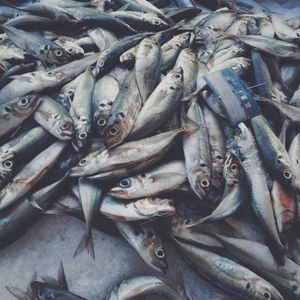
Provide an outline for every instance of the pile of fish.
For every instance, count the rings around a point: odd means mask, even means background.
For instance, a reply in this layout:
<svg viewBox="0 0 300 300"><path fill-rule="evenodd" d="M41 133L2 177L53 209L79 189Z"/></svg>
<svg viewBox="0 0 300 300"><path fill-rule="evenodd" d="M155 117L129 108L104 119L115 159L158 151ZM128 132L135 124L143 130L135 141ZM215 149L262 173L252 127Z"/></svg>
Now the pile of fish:
<svg viewBox="0 0 300 300"><path fill-rule="evenodd" d="M261 6L254 1L236 1L230 0L208 1L177 0L173 3L166 0L42 0L25 4L20 1L0 0L0 249L13 242L44 214L69 215L86 221L85 231L74 256L85 250L95 258L92 234L93 227L116 237L122 236L151 268L159 272L167 272L168 266L165 243L172 243L184 261L198 274L222 290L241 299L269 300L300 299L299 218L298 214L300 183L300 16L288 19ZM230 123L230 115L237 112L224 110L224 99L210 89L205 76L229 68L244 81L248 91L259 105L260 113L237 124ZM147 294L159 294L168 299L196 299L194 295L186 296L184 289L155 276L143 276L128 279L110 293L107 299L128 299ZM34 277L26 293L10 286L9 291L19 299L85 299L69 292L61 265L58 280L49 279L39 283Z"/></svg>

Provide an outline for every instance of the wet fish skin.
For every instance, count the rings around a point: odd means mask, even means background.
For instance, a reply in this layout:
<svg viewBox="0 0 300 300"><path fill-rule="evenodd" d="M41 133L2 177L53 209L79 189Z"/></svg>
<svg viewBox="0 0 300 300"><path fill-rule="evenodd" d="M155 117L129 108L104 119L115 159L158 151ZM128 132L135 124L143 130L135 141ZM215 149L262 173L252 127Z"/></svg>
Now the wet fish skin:
<svg viewBox="0 0 300 300"><path fill-rule="evenodd" d="M76 144L76 147L83 148L87 143L88 138L91 134L92 128L92 95L94 87L95 79L90 67L87 67L76 88L74 93L74 97L71 105L70 114L73 120L76 134L75 135L76 137L73 143Z"/></svg>
<svg viewBox="0 0 300 300"><path fill-rule="evenodd" d="M177 248L182 257L197 273L210 281L215 285L231 293L245 298L261 300L268 298L271 299L283 300L284 299L273 285L268 282L245 267L242 266L232 260L223 257L206 250L175 240Z"/></svg>
<svg viewBox="0 0 300 300"><path fill-rule="evenodd" d="M248 128L242 122L238 126L239 130L234 136L235 144L234 148L237 152L237 155L246 175L251 192L251 204L254 211L260 222L272 240L274 244L273 246L278 254L277 258L280 264L284 263L284 248L280 240L276 226L271 199L266 174L263 168L259 153L255 143L254 138Z"/></svg>
<svg viewBox="0 0 300 300"><path fill-rule="evenodd" d="M191 186L194 191L199 198L199 199L204 200L210 188L212 167L211 152L209 141L208 131L207 126L205 122L202 110L199 104L198 105L194 98L187 112L187 117L198 125L199 129L191 134L184 134L183 139L183 147L185 160L185 164L187 172L188 179Z"/></svg>
<svg viewBox="0 0 300 300"><path fill-rule="evenodd" d="M100 213L113 220L121 222L128 222L146 220L156 217L171 216L175 214L176 210L173 200L155 197L149 197L138 199L134 201L124 204L124 200L115 198L108 195L106 195L103 199L99 209Z"/></svg>
<svg viewBox="0 0 300 300"><path fill-rule="evenodd" d="M140 163L145 162L147 166L159 160L167 151L176 137L182 132L182 129L162 133L145 139L125 143L113 149L101 149L92 153L91 153L83 158L76 167L72 168L70 175L72 177L91 175L101 172L111 171L115 169L134 167Z"/></svg>
<svg viewBox="0 0 300 300"><path fill-rule="evenodd" d="M47 148L39 154L14 176L12 180L1 190L0 195L0 210L9 207L16 202L23 196L32 189L37 182L40 181L54 164L65 149L67 144L64 142L60 141L54 143Z"/></svg>
<svg viewBox="0 0 300 300"><path fill-rule="evenodd" d="M27 95L29 96L24 96L8 102L0 106L0 137L4 136L11 132L24 122L30 115L32 115L39 105L41 101L40 96L31 95Z"/></svg>
<svg viewBox="0 0 300 300"><path fill-rule="evenodd" d="M104 131L104 143L107 148L111 148L115 147L119 145L127 138L133 127L139 114L142 107L142 101L137 84L134 72L132 72L129 76L125 81L125 82L120 88L112 107L108 121Z"/></svg>
<svg viewBox="0 0 300 300"><path fill-rule="evenodd" d="M178 106L180 102L183 92L183 69L179 67L167 73L167 75L155 89L149 97L139 113L131 131L128 138L132 139L136 139L144 137L150 134L163 125L169 115L173 113Z"/></svg>
<svg viewBox="0 0 300 300"><path fill-rule="evenodd" d="M148 276L139 276L128 279L124 281L117 287L107 296L106 300L128 299L132 299L137 296L140 296L149 294L153 294L164 295L170 299L175 300L188 300L188 298L185 294L184 290L181 287L173 285L163 281L159 277L147 275Z"/></svg>
<svg viewBox="0 0 300 300"><path fill-rule="evenodd" d="M122 179L117 186L113 187L108 193L110 195L117 198L126 199L136 199L144 197L154 196L166 193L175 189L186 181L187 181L187 176L185 168L184 162L180 161L174 161L167 163L150 170L145 173L134 176L127 178Z"/></svg>
<svg viewBox="0 0 300 300"><path fill-rule="evenodd" d="M115 222L116 226L121 234L125 239L138 253L145 262L147 264L156 271L165 273L168 269L168 265L166 256L166 252L162 241L160 237L154 230L150 225L135 225L131 223L121 222Z"/></svg>
<svg viewBox="0 0 300 300"><path fill-rule="evenodd" d="M74 135L74 125L72 120L68 111L57 102L51 98L47 96L42 96L40 105L33 115L35 121L43 127L47 131L54 136L60 140L71 140Z"/></svg>
<svg viewBox="0 0 300 300"><path fill-rule="evenodd" d="M105 127L109 118L112 106L116 98L120 88L119 82L112 76L108 74L109 75L105 75L95 82L95 86L93 92L93 121L94 127L99 135L99 136L103 136L104 134Z"/></svg>
<svg viewBox="0 0 300 300"><path fill-rule="evenodd" d="M263 116L259 115L251 119L251 126L253 130L254 136L263 159L271 170L273 171L275 176L277 176L279 180L283 181L284 183L288 183L292 181L294 176L292 170L291 162L288 154L284 146L276 136L272 130L270 126L266 120Z"/></svg>
<svg viewBox="0 0 300 300"><path fill-rule="evenodd" d="M155 37L149 37L142 40L137 49L135 56L135 66L134 71L138 89L141 96L142 102L144 104L153 91L157 85L159 81L160 71L162 63L162 51L160 46L156 41Z"/></svg>

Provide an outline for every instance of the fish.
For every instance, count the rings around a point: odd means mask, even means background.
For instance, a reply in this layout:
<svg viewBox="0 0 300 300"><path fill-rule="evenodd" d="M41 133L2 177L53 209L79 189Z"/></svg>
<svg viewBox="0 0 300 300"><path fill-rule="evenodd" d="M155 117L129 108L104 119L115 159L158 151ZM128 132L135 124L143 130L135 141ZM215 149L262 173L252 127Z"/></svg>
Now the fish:
<svg viewBox="0 0 300 300"><path fill-rule="evenodd" d="M87 67L75 90L73 100L71 105L70 114L72 119L73 119L75 131L75 141L73 142L78 148L82 148L86 145L88 137L91 135L92 127L92 96L94 85L95 79L90 67Z"/></svg>
<svg viewBox="0 0 300 300"><path fill-rule="evenodd" d="M57 102L51 98L47 96L42 96L41 103L38 108L34 113L34 120L44 128L48 132L60 140L71 140L74 135L74 124L68 111L62 106Z"/></svg>
<svg viewBox="0 0 300 300"><path fill-rule="evenodd" d="M235 133L234 140L234 148L236 151L238 159L244 170L250 188L251 196L251 204L254 211L261 224L268 234L277 252L276 257L280 265L284 265L284 255L285 251L280 239L276 225L270 193L268 187L267 176L262 164L261 158L254 140L254 138L249 130L243 122L238 125L239 130Z"/></svg>
<svg viewBox="0 0 300 300"><path fill-rule="evenodd" d="M187 176L185 168L184 162L180 161L172 161L167 163L141 174L127 178L122 179L117 186L113 187L108 193L109 195L117 198L126 199L136 199L146 197L155 196L169 192L175 189L181 185L187 180Z"/></svg>
<svg viewBox="0 0 300 300"><path fill-rule="evenodd" d="M123 222L115 222L116 226L122 235L125 239L139 254L144 261L153 269L159 272L167 273L168 266L165 249L162 241L160 237L153 229L150 225L136 225L136 226L131 223Z"/></svg>
<svg viewBox="0 0 300 300"><path fill-rule="evenodd" d="M187 112L186 116L191 120L196 123L199 129L191 134L187 133L183 135L183 148L185 160L185 165L188 179L191 187L196 194L200 200L204 200L210 188L211 180L212 169L211 150L210 148L208 131L203 114L202 110L200 106L194 98Z"/></svg>
<svg viewBox="0 0 300 300"><path fill-rule="evenodd" d="M163 295L169 299L176 300L187 300L188 298L185 294L183 288L172 283L171 284L163 280L156 276L145 275L143 276L138 276L127 279L120 283L119 287L115 287L107 297L106 300L128 299L132 299L139 295L141 296L150 294L151 295L155 294L159 295Z"/></svg>
<svg viewBox="0 0 300 300"><path fill-rule="evenodd" d="M128 203L124 203L124 201L107 195L103 199L99 209L100 213L113 220L123 222L128 222L146 220L156 217L163 216L171 216L175 214L176 210L172 199L166 199L155 197L149 197L138 199L134 201Z"/></svg>
<svg viewBox="0 0 300 300"><path fill-rule="evenodd" d="M69 291L64 269L62 262L61 262L59 267L58 274L58 280L51 277L43 277L43 281L37 281L37 273L34 274L28 287L26 293L17 288L12 286L8 286L6 287L9 292L19 300L31 299L35 299L39 300L48 299L51 297L55 299L60 299L58 298L69 300L87 300L84 298L76 295L70 292Z"/></svg>
<svg viewBox="0 0 300 300"><path fill-rule="evenodd" d="M12 179L0 192L0 211L5 208L9 207L16 202L36 185L47 173L51 168L65 149L67 144L63 141L59 141L53 143L43 151L36 156L15 175Z"/></svg>
<svg viewBox="0 0 300 300"><path fill-rule="evenodd" d="M63 64L70 61L70 56L63 48L56 44L48 40L41 35L40 34L36 34L19 29L13 27L8 25L2 25L2 29L8 36L14 44L16 46L24 50L43 62L49 64Z"/></svg>
<svg viewBox="0 0 300 300"><path fill-rule="evenodd" d="M166 120L169 115L173 113L180 103L181 98L183 94L183 69L179 67L169 72L166 76L155 89L145 103L139 113L131 131L128 137L130 139L136 139L144 137L150 134L157 129L162 126L164 121Z"/></svg>
<svg viewBox="0 0 300 300"><path fill-rule="evenodd" d="M91 228L92 220L95 216L97 210L98 211L101 203L102 195L102 190L94 183L84 178L79 178L79 188L80 198L85 219L86 223L86 227L85 232L74 254L74 257L80 253L85 249L87 249L87 251L95 260L95 252L93 242L93 238Z"/></svg>
<svg viewBox="0 0 300 300"><path fill-rule="evenodd" d="M12 132L23 123L26 119L32 115L39 105L41 101L40 97L35 95L29 95L27 96L19 97L16 99L8 102L0 106L0 138Z"/></svg>
<svg viewBox="0 0 300 300"><path fill-rule="evenodd" d="M234 261L198 247L186 244L175 239L174 241L177 248L182 257L197 273L205 278L218 287L233 294L244 298L253 299L275 299L282 300L284 299L277 289L267 281L250 270Z"/></svg>
<svg viewBox="0 0 300 300"><path fill-rule="evenodd" d="M160 76L160 71L162 63L162 51L160 46L157 42L154 36L143 39L138 46L135 56L135 65L134 69L137 86L143 105L144 105L147 100L159 82Z"/></svg>

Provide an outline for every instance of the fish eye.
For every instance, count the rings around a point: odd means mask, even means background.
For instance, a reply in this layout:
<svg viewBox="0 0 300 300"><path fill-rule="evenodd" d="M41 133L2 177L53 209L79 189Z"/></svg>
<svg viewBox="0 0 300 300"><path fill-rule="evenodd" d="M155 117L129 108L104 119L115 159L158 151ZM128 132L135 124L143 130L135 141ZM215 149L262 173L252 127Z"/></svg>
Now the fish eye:
<svg viewBox="0 0 300 300"><path fill-rule="evenodd" d="M191 219L188 218L184 220L184 224L186 225L190 225L192 223Z"/></svg>
<svg viewBox="0 0 300 300"><path fill-rule="evenodd" d="M160 247L156 249L155 254L157 257L161 259L165 257L165 253L163 249Z"/></svg>
<svg viewBox="0 0 300 300"><path fill-rule="evenodd" d="M84 158L79 161L79 165L82 166L86 164L87 163L87 159Z"/></svg>
<svg viewBox="0 0 300 300"><path fill-rule="evenodd" d="M131 180L129 179L122 179L119 184L121 186L119 187L126 188L127 188L131 186Z"/></svg>
<svg viewBox="0 0 300 300"><path fill-rule="evenodd" d="M224 158L220 155L218 155L215 157L219 160L222 160Z"/></svg>
<svg viewBox="0 0 300 300"><path fill-rule="evenodd" d="M265 299L271 299L271 294L268 292L264 292L264 294L263 295Z"/></svg>
<svg viewBox="0 0 300 300"><path fill-rule="evenodd" d="M289 171L284 171L283 174L284 178L289 179L291 179L292 175Z"/></svg>
<svg viewBox="0 0 300 300"><path fill-rule="evenodd" d="M188 38L188 36L183 36L182 38L183 40L187 40Z"/></svg>
<svg viewBox="0 0 300 300"><path fill-rule="evenodd" d="M70 96L73 96L74 92L71 90L70 90L66 93Z"/></svg>
<svg viewBox="0 0 300 300"><path fill-rule="evenodd" d="M182 78L181 74L177 73L177 75L176 73L174 77L176 78L174 79L181 79Z"/></svg>
<svg viewBox="0 0 300 300"><path fill-rule="evenodd" d="M50 71L51 72L47 72L48 75L50 76L54 76L55 73Z"/></svg>
<svg viewBox="0 0 300 300"><path fill-rule="evenodd" d="M49 51L50 49L49 45L45 45L44 48L45 51Z"/></svg>
<svg viewBox="0 0 300 300"><path fill-rule="evenodd" d="M103 67L104 65L104 61L100 60L99 62L98 60L98 65L99 67Z"/></svg>
<svg viewBox="0 0 300 300"><path fill-rule="evenodd" d="M63 55L63 51L61 50L55 50L55 54L57 57L61 57Z"/></svg>
<svg viewBox="0 0 300 300"><path fill-rule="evenodd" d="M249 289L251 285L249 281L246 286L246 289Z"/></svg>
<svg viewBox="0 0 300 300"><path fill-rule="evenodd" d="M29 102L29 99L25 97L24 97L20 99L20 103L22 106L26 106Z"/></svg>
<svg viewBox="0 0 300 300"><path fill-rule="evenodd" d="M11 113L12 111L11 107L9 106L5 106L4 109L7 113Z"/></svg>
<svg viewBox="0 0 300 300"><path fill-rule="evenodd" d="M38 289L38 297L41 298L43 297L43 291L40 289Z"/></svg>
<svg viewBox="0 0 300 300"><path fill-rule="evenodd" d="M119 133L119 129L115 126L113 126L109 131L109 133L113 136L115 136Z"/></svg>
<svg viewBox="0 0 300 300"><path fill-rule="evenodd" d="M236 171L237 169L237 165L236 164L232 164L230 167L231 171Z"/></svg>
<svg viewBox="0 0 300 300"><path fill-rule="evenodd" d="M160 25L161 23L161 21L157 19L153 19L152 22L154 25Z"/></svg>
<svg viewBox="0 0 300 300"><path fill-rule="evenodd" d="M66 130L71 128L71 124L68 122L64 122L60 125L60 129L62 130Z"/></svg>
<svg viewBox="0 0 300 300"><path fill-rule="evenodd" d="M87 137L87 133L85 132L83 132L79 134L78 137L80 140L85 140Z"/></svg>
<svg viewBox="0 0 300 300"><path fill-rule="evenodd" d="M172 90L176 90L176 87L174 86L170 86L171 91Z"/></svg>
<svg viewBox="0 0 300 300"><path fill-rule="evenodd" d="M97 125L101 127L105 126L107 122L105 119L100 119L97 121Z"/></svg>
<svg viewBox="0 0 300 300"><path fill-rule="evenodd" d="M203 168L207 166L205 163L201 163L200 166L201 167Z"/></svg>
<svg viewBox="0 0 300 300"><path fill-rule="evenodd" d="M200 184L201 184L202 187L207 188L209 187L209 183L208 180L202 180Z"/></svg>
<svg viewBox="0 0 300 300"><path fill-rule="evenodd" d="M12 168L13 164L13 162L9 160L8 160L3 163L4 167L9 169Z"/></svg>
<svg viewBox="0 0 300 300"><path fill-rule="evenodd" d="M74 51L74 49L70 48L66 51L68 51L68 53L73 53Z"/></svg>

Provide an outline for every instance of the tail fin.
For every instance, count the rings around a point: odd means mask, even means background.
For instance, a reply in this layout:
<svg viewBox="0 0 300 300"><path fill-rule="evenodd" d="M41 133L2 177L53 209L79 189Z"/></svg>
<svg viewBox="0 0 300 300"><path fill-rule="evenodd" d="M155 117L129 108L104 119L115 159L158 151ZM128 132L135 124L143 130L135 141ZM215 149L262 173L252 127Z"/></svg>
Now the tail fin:
<svg viewBox="0 0 300 300"><path fill-rule="evenodd" d="M181 126L184 132L190 135L191 134L195 132L199 129L199 125L195 122L189 118L187 116L183 109L182 108L181 115Z"/></svg>
<svg viewBox="0 0 300 300"><path fill-rule="evenodd" d="M29 296L25 292L20 290L19 288L12 286L6 286L6 288L10 294L11 294L19 300L29 300Z"/></svg>
<svg viewBox="0 0 300 300"><path fill-rule="evenodd" d="M81 253L85 250L87 251L89 255L91 255L94 260L95 258L95 253L93 241L92 231L90 230L88 231L86 231L83 236L74 254L74 257Z"/></svg>

